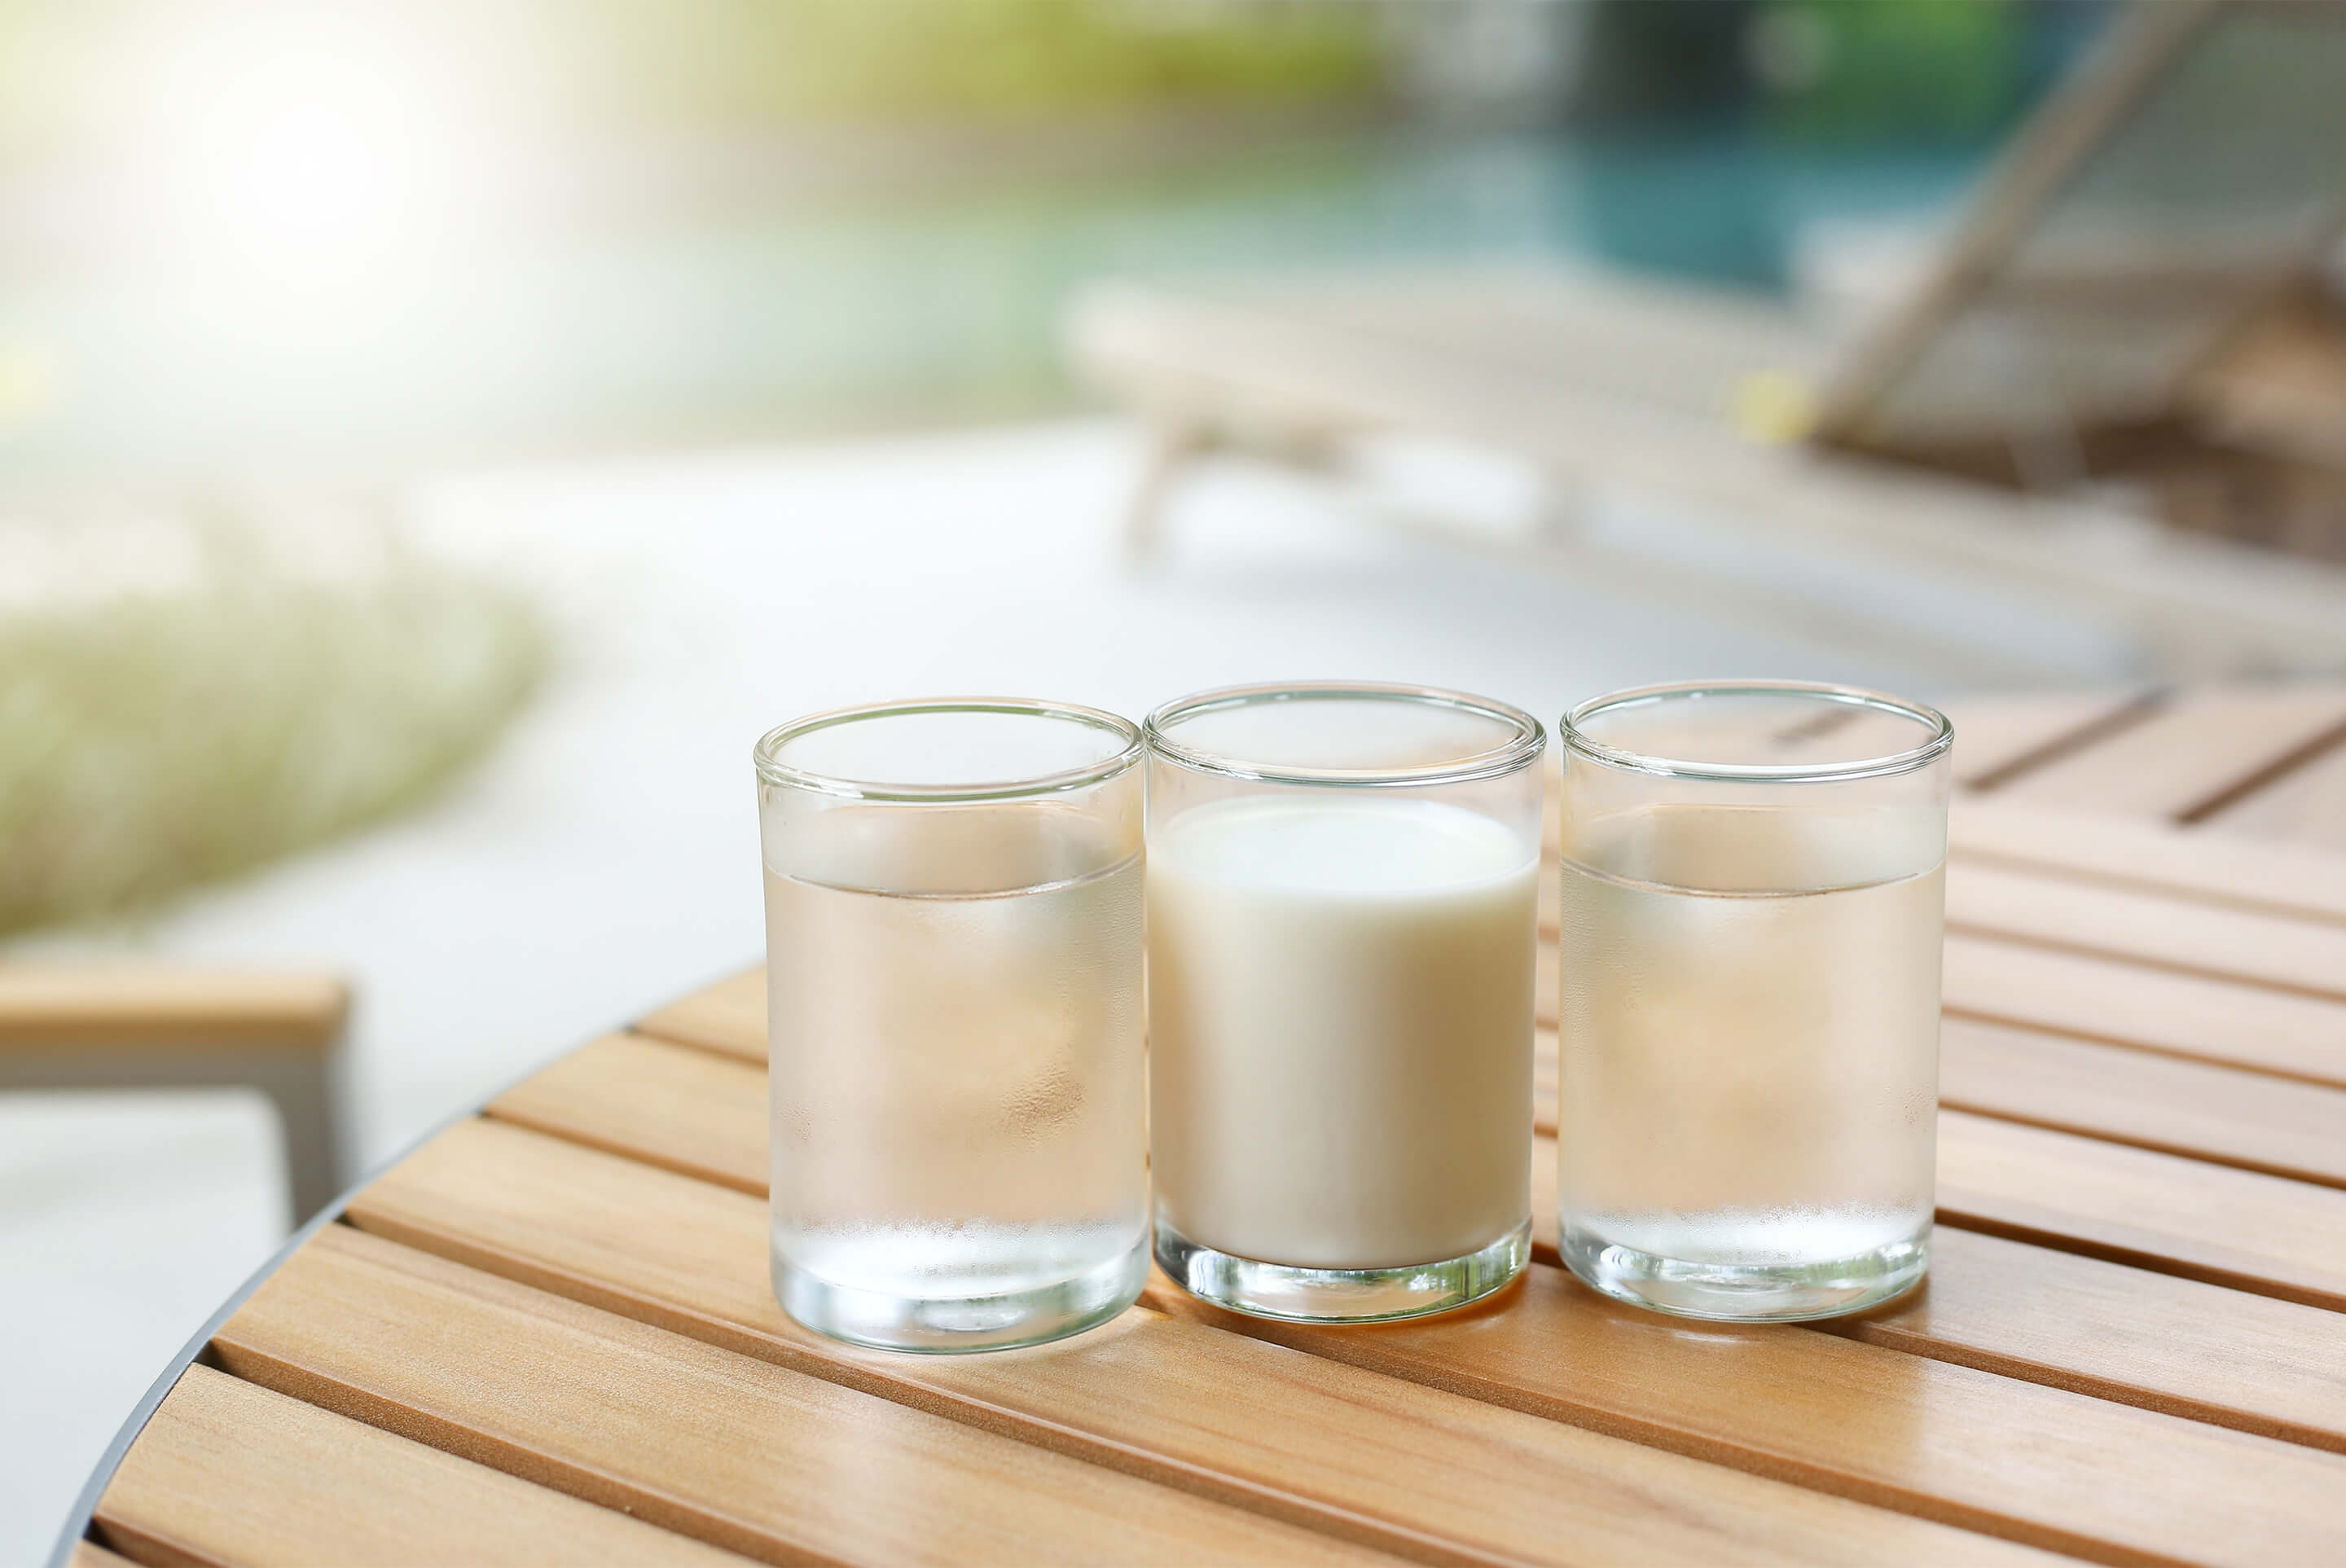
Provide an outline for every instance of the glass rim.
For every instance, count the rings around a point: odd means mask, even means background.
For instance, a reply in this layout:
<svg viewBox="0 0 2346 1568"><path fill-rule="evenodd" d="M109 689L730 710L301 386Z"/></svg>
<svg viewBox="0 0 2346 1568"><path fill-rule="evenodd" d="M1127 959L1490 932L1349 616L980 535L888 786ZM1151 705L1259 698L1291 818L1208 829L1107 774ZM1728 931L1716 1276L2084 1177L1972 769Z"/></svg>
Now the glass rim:
<svg viewBox="0 0 2346 1568"><path fill-rule="evenodd" d="M1533 715L1507 704L1453 689L1402 683L1341 681L1305 681L1211 687L1164 703L1147 717L1142 727L1150 754L1188 769L1247 781L1342 788L1394 788L1461 783L1502 777L1534 764L1546 747L1545 728ZM1182 744L1168 736L1168 728L1204 714L1281 702L1313 699L1397 703L1470 713L1509 726L1515 735L1500 746L1441 763L1412 768L1379 769L1307 768L1248 760Z"/></svg>
<svg viewBox="0 0 2346 1568"><path fill-rule="evenodd" d="M1953 723L1937 709L1864 687L1790 680L1722 680L1668 683L1625 688L1576 704L1558 719L1557 734L1562 747L1603 765L1664 777L1720 782L1780 783L1828 783L1892 776L1929 766L1945 755L1954 739ZM1589 719L1618 709L1711 697L1780 697L1872 710L1919 722L1930 731L1928 739L1904 750L1843 761L1780 764L1708 762L1661 757L1609 746L1579 728Z"/></svg>
<svg viewBox="0 0 2346 1568"><path fill-rule="evenodd" d="M1081 705L1041 699L997 697L947 697L886 701L821 711L792 719L764 733L753 748L753 759L760 781L847 798L886 801L944 803L999 800L1065 793L1107 781L1130 769L1146 751L1141 728L1118 714ZM795 767L778 759L780 748L807 735L849 724L876 719L938 714L988 714L1074 723L1117 737L1122 743L1114 753L1095 762L1018 779L937 784L854 779Z"/></svg>

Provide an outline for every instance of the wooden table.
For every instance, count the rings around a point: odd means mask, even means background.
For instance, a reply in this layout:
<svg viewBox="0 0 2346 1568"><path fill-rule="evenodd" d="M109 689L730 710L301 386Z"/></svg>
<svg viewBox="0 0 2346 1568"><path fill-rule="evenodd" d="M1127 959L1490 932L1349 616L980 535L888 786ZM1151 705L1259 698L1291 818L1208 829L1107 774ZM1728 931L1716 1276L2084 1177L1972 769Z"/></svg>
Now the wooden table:
<svg viewBox="0 0 2346 1568"><path fill-rule="evenodd" d="M754 972L725 982L581 1048L431 1139L290 1247L134 1420L59 1555L76 1563L2023 1563L2060 1553L2103 1563L2346 1563L2346 687L2043 699L1958 710L1962 774L1950 881L1939 1233L1928 1291L1872 1317L1829 1327L1715 1329L1609 1304L1553 1266L1552 1148L1544 1139L1534 1194L1544 1261L1492 1305L1412 1325L1320 1330L1244 1319L1200 1307L1160 1279L1138 1309L1074 1341L990 1357L917 1358L859 1351L804 1333L780 1313L767 1285L762 995Z"/></svg>

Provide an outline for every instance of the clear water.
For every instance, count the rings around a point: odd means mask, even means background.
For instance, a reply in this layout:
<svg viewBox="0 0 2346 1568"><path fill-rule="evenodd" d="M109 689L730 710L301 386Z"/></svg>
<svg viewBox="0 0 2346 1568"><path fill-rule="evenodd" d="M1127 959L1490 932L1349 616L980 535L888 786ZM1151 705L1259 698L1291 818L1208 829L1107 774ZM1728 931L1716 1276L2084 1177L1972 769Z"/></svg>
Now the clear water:
<svg viewBox="0 0 2346 1568"><path fill-rule="evenodd" d="M1700 1312L1701 1279L1769 1317L1833 1309L1919 1273L1933 1215L1943 873L1932 812L1816 813L1667 807L1632 813L1584 836L1563 870L1558 1209L1568 1260L1602 1287L1678 1279L1662 1304ZM1719 1300L1718 1315L1745 1315L1732 1300Z"/></svg>
<svg viewBox="0 0 2346 1568"><path fill-rule="evenodd" d="M1144 1273L1148 1198L1141 981L1141 862L1137 853L1088 876L1017 887L1026 872L1070 860L1063 826L1032 815L996 824L977 814L942 835L863 837L852 812L839 812L822 870L858 866L884 884L891 866L921 867L928 887L956 863L984 871L975 883L1014 882L1010 891L866 891L767 871L770 1022L772 1233L778 1287L800 1316L828 1330L883 1343L956 1326L1045 1338L1068 1291L1110 1311L1128 1303Z"/></svg>

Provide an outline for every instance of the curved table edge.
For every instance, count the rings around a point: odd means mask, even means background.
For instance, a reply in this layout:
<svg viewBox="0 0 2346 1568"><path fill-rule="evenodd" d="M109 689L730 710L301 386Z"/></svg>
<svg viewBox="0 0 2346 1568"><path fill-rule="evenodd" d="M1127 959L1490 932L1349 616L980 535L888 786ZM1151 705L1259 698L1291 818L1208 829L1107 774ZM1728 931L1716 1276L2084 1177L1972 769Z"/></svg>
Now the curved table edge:
<svg viewBox="0 0 2346 1568"><path fill-rule="evenodd" d="M46 1568L70 1568L74 1552L87 1538L99 1502L129 1450L161 1403L221 1327L301 1247L342 1216L351 1201L385 1173L454 1127L480 1115L484 1107L579 1048L574 1044L551 1054L474 1103L449 1115L366 1171L295 1231L225 1299L172 1358L132 1409L92 1471L63 1522ZM633 1030L633 1021L622 1027Z"/></svg>

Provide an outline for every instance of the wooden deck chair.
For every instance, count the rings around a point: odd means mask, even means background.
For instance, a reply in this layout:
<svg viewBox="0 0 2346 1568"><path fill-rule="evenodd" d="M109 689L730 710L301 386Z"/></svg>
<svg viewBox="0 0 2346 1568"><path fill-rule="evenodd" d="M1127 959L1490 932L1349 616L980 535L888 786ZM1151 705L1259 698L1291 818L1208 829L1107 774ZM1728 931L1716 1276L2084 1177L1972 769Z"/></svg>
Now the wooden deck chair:
<svg viewBox="0 0 2346 1568"><path fill-rule="evenodd" d="M1153 545L1168 491L1191 457L1220 446L1319 458L1360 436L1392 433L1481 447L1528 461L1566 490L1593 483L1673 497L1716 523L1949 569L2093 607L2132 633L2156 670L2178 676L2346 667L2346 569L2308 555L2346 556L2346 340L2315 281L2346 210L2346 6L2339 0L2174 0L2139 5L2014 142L1921 288L1855 345L1836 344L1777 302L1556 269L1340 275L1194 288L1107 284L1079 299L1067 325L1077 366L1144 418L1153 444L1130 514L1135 553ZM2304 553L2294 558L2214 535L2229 532ZM2154 500L2114 501L2112 480Z"/></svg>
<svg viewBox="0 0 2346 1568"><path fill-rule="evenodd" d="M0 1090L118 1088L250 1087L268 1096L281 1125L295 1227L332 1201L350 1175L341 1115L342 1047L351 1002L346 983L331 976L11 965L0 966Z"/></svg>

